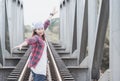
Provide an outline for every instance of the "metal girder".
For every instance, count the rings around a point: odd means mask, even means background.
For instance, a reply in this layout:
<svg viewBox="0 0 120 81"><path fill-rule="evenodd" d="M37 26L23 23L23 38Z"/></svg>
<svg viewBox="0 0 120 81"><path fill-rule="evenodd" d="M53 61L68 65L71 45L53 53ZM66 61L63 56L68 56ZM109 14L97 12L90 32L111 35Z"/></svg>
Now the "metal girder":
<svg viewBox="0 0 120 81"><path fill-rule="evenodd" d="M3 66L3 58L2 51L1 40L1 36L0 39L0 62Z"/></svg>
<svg viewBox="0 0 120 81"><path fill-rule="evenodd" d="M88 0L85 0L85 7L84 14L83 25L82 32L81 43L80 50L79 61L79 65L81 63L86 56L87 49L86 51L87 46L88 34Z"/></svg>
<svg viewBox="0 0 120 81"><path fill-rule="evenodd" d="M9 28L8 23L8 15L6 3L6 0L5 1L5 46L6 50L10 53L10 40L9 31L8 26Z"/></svg>
<svg viewBox="0 0 120 81"><path fill-rule="evenodd" d="M111 81L119 81L120 79L120 68L119 70L120 66L120 0L110 0L110 69L111 75L110 73L111 77L110 75L111 79Z"/></svg>
<svg viewBox="0 0 120 81"><path fill-rule="evenodd" d="M72 49L72 54L77 48L77 2L76 0L75 11L74 23L73 36Z"/></svg>
<svg viewBox="0 0 120 81"><path fill-rule="evenodd" d="M102 0L101 11L100 9L99 17L98 21L99 20L97 24L97 28L96 41L94 54L92 68L92 77L91 75L92 79L97 80L99 79L100 73L99 72L102 59L103 54L103 50L105 38L106 32L107 27L109 18L109 0Z"/></svg>

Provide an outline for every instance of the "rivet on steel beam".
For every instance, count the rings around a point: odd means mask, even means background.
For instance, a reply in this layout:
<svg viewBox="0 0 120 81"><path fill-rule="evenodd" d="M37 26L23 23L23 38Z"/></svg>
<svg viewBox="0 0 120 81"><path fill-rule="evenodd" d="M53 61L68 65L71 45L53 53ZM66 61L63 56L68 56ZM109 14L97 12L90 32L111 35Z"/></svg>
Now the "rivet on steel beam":
<svg viewBox="0 0 120 81"><path fill-rule="evenodd" d="M62 8L62 4L60 4L60 8Z"/></svg>
<svg viewBox="0 0 120 81"><path fill-rule="evenodd" d="M13 0L13 2L16 2L16 0Z"/></svg>
<svg viewBox="0 0 120 81"><path fill-rule="evenodd" d="M65 0L63 1L63 5L65 5Z"/></svg>
<svg viewBox="0 0 120 81"><path fill-rule="evenodd" d="M20 0L18 0L18 5L20 5Z"/></svg>
<svg viewBox="0 0 120 81"><path fill-rule="evenodd" d="M65 0L68 2L70 2L70 0Z"/></svg>

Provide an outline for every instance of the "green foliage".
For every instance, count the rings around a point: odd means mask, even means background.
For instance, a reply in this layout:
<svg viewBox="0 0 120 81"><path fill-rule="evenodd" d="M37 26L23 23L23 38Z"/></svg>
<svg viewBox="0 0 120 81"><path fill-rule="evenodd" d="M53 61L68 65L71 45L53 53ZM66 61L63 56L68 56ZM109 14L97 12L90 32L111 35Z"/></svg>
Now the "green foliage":
<svg viewBox="0 0 120 81"><path fill-rule="evenodd" d="M25 28L25 33L33 31L32 30L32 29L30 25L26 25L24 26Z"/></svg>
<svg viewBox="0 0 120 81"><path fill-rule="evenodd" d="M59 22L60 22L59 18L55 18L51 20L51 23L48 29L53 32L53 28L57 26L59 26Z"/></svg>

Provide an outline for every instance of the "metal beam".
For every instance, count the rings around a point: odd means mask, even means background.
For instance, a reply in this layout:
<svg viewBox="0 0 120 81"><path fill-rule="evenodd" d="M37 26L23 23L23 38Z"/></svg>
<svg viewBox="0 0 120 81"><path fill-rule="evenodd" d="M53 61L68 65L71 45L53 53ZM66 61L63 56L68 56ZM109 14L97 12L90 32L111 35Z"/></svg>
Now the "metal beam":
<svg viewBox="0 0 120 81"><path fill-rule="evenodd" d="M0 39L0 62L3 66L3 58L2 51L1 40L1 36Z"/></svg>
<svg viewBox="0 0 120 81"><path fill-rule="evenodd" d="M6 0L5 1L5 46L6 50L10 53L10 49L11 51L10 46L10 35L9 37L10 33L9 35L9 30L8 26L9 28L8 23L8 17L7 4Z"/></svg>
<svg viewBox="0 0 120 81"><path fill-rule="evenodd" d="M77 48L77 4L75 6L75 11L74 24L73 36L72 49L72 54ZM77 1L75 2L77 3Z"/></svg>
<svg viewBox="0 0 120 81"><path fill-rule="evenodd" d="M83 23L82 34L81 43L80 50L79 61L79 65L81 63L86 56L87 49L86 51L87 46L88 34L88 0L85 0L85 5L84 16Z"/></svg>
<svg viewBox="0 0 120 81"><path fill-rule="evenodd" d="M98 30L97 28L97 32L96 41L94 55L93 59L92 72L92 79L97 80L99 79L100 73L99 72L102 59L102 57L104 45L105 38L107 26L108 25L109 13L109 0L103 0L102 2L101 9L99 14L99 18L97 26Z"/></svg>
<svg viewBox="0 0 120 81"><path fill-rule="evenodd" d="M97 16L97 0L88 0L88 60L89 74L89 80L91 81L91 72L93 60L94 53L95 43L95 34L96 30Z"/></svg>
<svg viewBox="0 0 120 81"><path fill-rule="evenodd" d="M110 69L111 75L110 73L111 77L110 75L111 79L111 81L119 81L120 79L120 68L119 70L120 66L120 0L110 0Z"/></svg>

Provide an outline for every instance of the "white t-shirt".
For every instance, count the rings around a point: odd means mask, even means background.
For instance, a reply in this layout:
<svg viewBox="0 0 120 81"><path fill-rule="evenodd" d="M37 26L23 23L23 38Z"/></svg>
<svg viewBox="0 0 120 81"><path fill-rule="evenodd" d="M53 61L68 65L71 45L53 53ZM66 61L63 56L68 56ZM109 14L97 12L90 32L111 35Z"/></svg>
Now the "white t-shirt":
<svg viewBox="0 0 120 81"><path fill-rule="evenodd" d="M40 60L34 69L32 66L31 69L34 73L39 74L46 75L47 65L47 46L45 42L43 43L45 43L45 47L44 48L43 53Z"/></svg>

